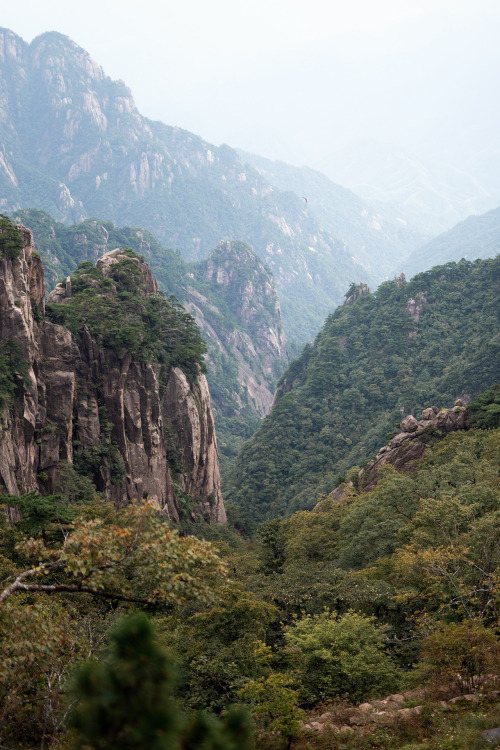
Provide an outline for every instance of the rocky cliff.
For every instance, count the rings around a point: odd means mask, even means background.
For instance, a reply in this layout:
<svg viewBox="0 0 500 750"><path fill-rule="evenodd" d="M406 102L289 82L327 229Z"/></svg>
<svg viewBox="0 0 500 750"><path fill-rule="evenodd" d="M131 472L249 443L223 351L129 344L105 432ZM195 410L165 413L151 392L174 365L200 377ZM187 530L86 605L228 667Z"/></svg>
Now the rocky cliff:
<svg viewBox="0 0 500 750"><path fill-rule="evenodd" d="M399 470L408 470L415 467L415 462L421 461L425 455L426 446L436 438L441 438L451 432L466 429L467 425L467 410L461 399L457 399L453 407L449 409L439 409L434 406L423 409L420 421L411 415L404 418L399 425L399 432L385 445L378 452L377 456L358 473L360 485L369 489L377 482L379 469L384 465L389 463Z"/></svg>
<svg viewBox="0 0 500 750"><path fill-rule="evenodd" d="M117 333L141 335L141 314L150 316L149 326L159 325L151 310L159 309L160 324L167 315L174 337L181 326L190 324L189 315L172 308L161 295L149 268L139 257L116 250L106 253L93 269L88 263L85 271L57 286L49 298L52 321L45 316L43 271L30 231L22 227L23 247L18 257L0 258L0 340L4 365L10 347L23 354L7 374L13 382L13 397L4 401L0 432L0 490L15 495L33 490L52 493L62 464L71 466L92 479L97 489L118 507L136 498L153 498L160 509L174 521L187 514L222 524L226 518L221 494L216 439L206 378L200 371L186 368L179 342L153 343L162 355L158 360L133 351L133 347L109 345L105 329L98 333L93 325L93 306L100 305L103 314L118 311L134 292L152 303L132 316L129 310L115 322ZM57 322L66 316L71 322L70 328Z"/></svg>
<svg viewBox="0 0 500 750"><path fill-rule="evenodd" d="M287 360L286 340L281 326L280 307L272 275L248 244L242 242L224 241L210 255L206 261L198 265L196 276L211 297L205 297L196 289L188 288L189 306L203 332L209 339L214 350L207 366L215 371L222 356L234 357L238 373L238 379L241 389L237 397L237 408L242 408L245 400L256 415L263 417L270 411L276 379L280 374Z"/></svg>
<svg viewBox="0 0 500 750"><path fill-rule="evenodd" d="M268 413L276 381L288 359L279 301L272 273L247 243L226 240L213 250L207 260L191 264L182 260L177 253L165 247L148 231L139 227L115 228L112 223L92 219L67 227L40 210L30 209L14 213L13 220L32 228L37 249L43 260L47 288L51 291L58 278L72 274L80 263L88 261L95 263L100 256L117 247L129 248L142 255L150 266L161 291L167 295L174 294L191 313L202 331L207 348L207 377L219 444L221 470L236 453L242 439L252 434L261 418Z"/></svg>
<svg viewBox="0 0 500 750"><path fill-rule="evenodd" d="M288 360L286 341L281 322L280 306L272 274L247 243L225 240L207 258L192 267L191 279L187 277L186 289L188 302L187 307L195 318L207 343L207 376L214 401L215 415L221 448L221 466L226 469L236 454L244 438L250 437L261 419L269 413L276 381Z"/></svg>

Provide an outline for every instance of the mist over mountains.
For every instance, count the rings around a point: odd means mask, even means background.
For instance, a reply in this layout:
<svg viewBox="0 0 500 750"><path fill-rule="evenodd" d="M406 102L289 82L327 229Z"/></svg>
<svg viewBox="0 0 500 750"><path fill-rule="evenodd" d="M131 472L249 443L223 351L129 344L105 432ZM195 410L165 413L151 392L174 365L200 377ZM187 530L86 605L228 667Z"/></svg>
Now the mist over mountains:
<svg viewBox="0 0 500 750"><path fill-rule="evenodd" d="M88 217L104 218L118 225L142 226L154 233L163 244L178 249L187 260L203 259L223 239L239 239L250 243L275 276L287 338L304 343L315 335L326 315L340 303L350 282L363 280L374 286L404 269L404 261L419 245L471 212L491 207L491 194L466 175L446 179L423 171L417 163L396 161L380 151L372 151L371 160L361 151L357 157L370 203L312 169L297 168L223 146L216 147L191 133L141 116L128 89L122 81L112 81L85 51L65 36L52 32L39 36L29 45L9 30L0 33L0 87L2 100L0 165L1 209L7 212L30 206L48 211L56 219L70 224ZM370 186L371 176L383 169L387 173L376 189Z"/></svg>
<svg viewBox="0 0 500 750"><path fill-rule="evenodd" d="M302 197L275 189L254 168L244 167L236 152L226 146L217 148L188 132L141 117L124 82L112 82L86 52L65 36L54 32L41 35L29 45L10 31L2 30L0 43L2 112L0 131L2 138L0 186L3 194L2 209L6 212L29 206L44 209L57 219L71 223L90 216L104 217L120 225L140 225L153 232L163 243L179 250L189 261L205 257L222 239L245 239L273 271L281 298L285 329L290 337L305 341L315 333L328 311L340 302L350 281L361 275L371 276L352 250L326 230L308 212Z"/></svg>
<svg viewBox="0 0 500 750"><path fill-rule="evenodd" d="M415 50L404 36L382 56L358 47L339 57L324 19L351 20L374 41L373 25L395 30L398 18L423 21L429 8L452 0L424 0L417 8L389 2L323 6L289 2L281 20L273 4L203 3L154 6L154 29L142 31L152 9L135 7L133 28L124 5L110 22L110 4L65 7L80 29L90 22L113 51L128 40L131 64L157 75L153 62L186 18L176 41L184 45L157 93L165 104L193 56L199 89L222 60L230 85L219 103L208 90L191 103L211 120L242 121L257 141L303 137L304 157L323 171L257 156L247 138L238 150L142 115L124 82L111 80L85 50L58 32L43 33L28 44L10 30L0 29L0 579L0 748L150 748L156 750L249 750L350 748L357 750L479 749L498 735L500 571L500 254L497 101L485 96L491 76L476 43L446 58L459 36L429 39L438 29L421 27ZM241 80L240 40L252 44L247 68L269 105L265 111ZM299 47L295 61L278 60L289 32ZM319 22L324 43L305 50L300 43ZM224 41L224 30L245 16L249 27ZM346 149L369 129L374 143ZM494 30L485 28L479 43L489 50ZM273 49L259 50L260 27ZM491 66L500 58L495 38ZM39 9L46 23L51 2Z"/></svg>

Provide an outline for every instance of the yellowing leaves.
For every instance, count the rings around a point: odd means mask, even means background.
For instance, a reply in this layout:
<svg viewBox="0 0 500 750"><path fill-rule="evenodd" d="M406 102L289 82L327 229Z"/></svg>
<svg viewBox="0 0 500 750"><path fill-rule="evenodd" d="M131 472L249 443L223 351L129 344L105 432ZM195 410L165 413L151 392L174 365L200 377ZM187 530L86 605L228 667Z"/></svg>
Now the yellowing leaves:
<svg viewBox="0 0 500 750"><path fill-rule="evenodd" d="M189 598L211 600L219 582L226 577L225 567L209 543L189 537L182 537L160 520L153 506L147 503L131 505L118 512L112 522L102 519L83 521L67 536L60 550L51 550L44 547L40 540L28 540L17 547L29 558L37 560L37 565L19 575L0 595L0 601L4 601L17 591L87 593L124 600L161 605L172 603L181 603ZM41 572L51 575L49 581L41 583L36 580Z"/></svg>

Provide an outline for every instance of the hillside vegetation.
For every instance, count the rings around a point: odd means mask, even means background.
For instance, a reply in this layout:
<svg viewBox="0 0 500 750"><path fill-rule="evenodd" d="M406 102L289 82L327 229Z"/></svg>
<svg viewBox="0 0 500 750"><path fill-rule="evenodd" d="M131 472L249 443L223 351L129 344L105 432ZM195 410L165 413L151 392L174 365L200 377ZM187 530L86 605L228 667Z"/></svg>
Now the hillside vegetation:
<svg viewBox="0 0 500 750"><path fill-rule="evenodd" d="M235 464L226 497L252 518L258 520L290 513L301 508L311 508L322 494L328 493L351 466L363 463L383 445L402 416L418 412L428 404L448 405L458 397L469 399L494 383L500 369L499 304L500 260L499 259L452 263L415 276L409 283L403 278L382 284L374 295L353 285L345 305L330 315L312 346L306 346L300 358L292 363L281 379L272 413L242 450Z"/></svg>
<svg viewBox="0 0 500 750"><path fill-rule="evenodd" d="M479 398L469 416L471 427L436 440L410 474L386 467L370 492L349 486L324 498L313 511L303 511L263 524L255 541L245 541L229 529L195 526L189 529L211 540L211 544L176 534L147 504L115 511L90 504L77 506L65 519L49 501L43 518L28 515L3 530L1 570L8 583L0 597L0 630L2 634L0 739L10 747L37 747L45 741L58 748L79 739L82 746L116 747L116 732L134 735L139 745L151 736L157 749L205 747L210 750L306 748L317 750L478 750L487 746L479 732L498 726L499 715L493 675L500 670L498 637L500 541L498 469L500 442L497 387ZM117 616L145 606L154 622L156 635L143 618L126 618L115 628ZM255 733L250 739L248 718L225 713L235 702L252 714ZM36 559L44 577L27 567ZM29 597L23 590L26 580L32 580ZM476 427L486 419L490 429ZM163 707L155 719L156 702Z"/></svg>

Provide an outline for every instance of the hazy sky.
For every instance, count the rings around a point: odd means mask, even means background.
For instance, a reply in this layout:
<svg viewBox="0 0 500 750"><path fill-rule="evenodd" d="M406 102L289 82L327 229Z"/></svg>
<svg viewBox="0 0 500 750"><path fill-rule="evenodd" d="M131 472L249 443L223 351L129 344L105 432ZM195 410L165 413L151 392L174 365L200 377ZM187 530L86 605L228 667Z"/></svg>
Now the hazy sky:
<svg viewBox="0 0 500 750"><path fill-rule="evenodd" d="M323 158L351 141L371 139L452 158L463 151L465 138L485 143L498 137L499 127L500 2L496 0L284 0L183 0L158 2L131 0L87 0L81 3L57 0L18 0L2 7L0 22L28 41L44 31L59 30L87 50L112 78L121 78L129 85L141 114L193 131L215 144L227 143L274 158L321 168Z"/></svg>

